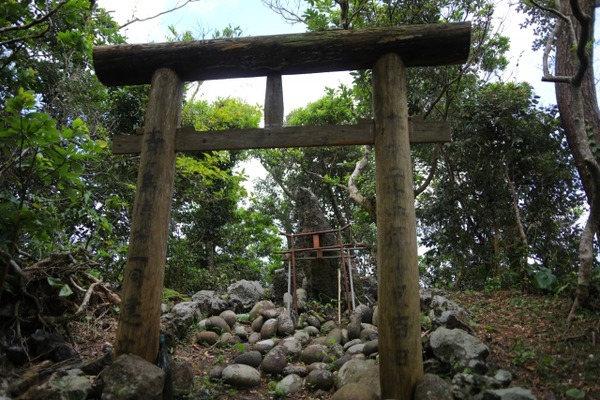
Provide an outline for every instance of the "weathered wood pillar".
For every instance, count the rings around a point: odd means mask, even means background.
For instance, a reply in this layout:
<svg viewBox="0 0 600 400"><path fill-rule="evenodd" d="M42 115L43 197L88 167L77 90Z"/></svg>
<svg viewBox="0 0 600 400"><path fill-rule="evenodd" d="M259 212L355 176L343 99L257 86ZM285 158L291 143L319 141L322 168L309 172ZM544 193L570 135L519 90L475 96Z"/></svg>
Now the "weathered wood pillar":
<svg viewBox="0 0 600 400"><path fill-rule="evenodd" d="M282 76L278 74L267 75L264 108L264 122L265 128L281 127L283 126L284 112L284 105L282 81Z"/></svg>
<svg viewBox="0 0 600 400"><path fill-rule="evenodd" d="M131 226L131 233L124 276L121 311L116 340L116 355L131 353L142 357L150 362L155 362L158 353L159 341L159 328L169 225L174 180L176 155L175 150L176 131L180 122L183 93L183 83L174 71L162 67L154 73L145 122L145 126Z"/></svg>
<svg viewBox="0 0 600 400"><path fill-rule="evenodd" d="M373 67L372 89L375 129L375 142L377 213L377 258L378 280L379 334L380 375L382 399L412 400L415 384L423 374L422 348L419 316L420 312L415 210L414 203L412 166L409 139L409 129L405 67L401 57L392 52L381 57Z"/></svg>

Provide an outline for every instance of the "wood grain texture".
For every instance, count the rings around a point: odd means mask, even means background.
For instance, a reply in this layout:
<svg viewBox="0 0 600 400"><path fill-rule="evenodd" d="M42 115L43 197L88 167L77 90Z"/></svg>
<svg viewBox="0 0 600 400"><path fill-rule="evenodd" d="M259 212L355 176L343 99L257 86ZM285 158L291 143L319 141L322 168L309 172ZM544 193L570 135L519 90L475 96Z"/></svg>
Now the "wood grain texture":
<svg viewBox="0 0 600 400"><path fill-rule="evenodd" d="M175 149L180 152L196 152L201 151L224 150L325 146L369 145L374 143L374 129L372 120L367 120L356 125L310 126L278 127L260 129L238 129L218 131L196 131L192 128L182 128L178 130ZM414 120L409 122L410 138L411 143L422 143L445 142L450 141L450 127L448 122ZM138 154L142 148L143 135L118 135L113 137L113 146L112 150L114 154Z"/></svg>
<svg viewBox="0 0 600 400"><path fill-rule="evenodd" d="M402 56L407 66L426 66L465 63L469 54L471 30L470 22L463 23L410 25L397 27L356 30L339 30L294 34L148 44L129 44L93 47L93 56L95 71L101 82L109 86L144 84L149 83L154 71L160 68L169 68L176 72L182 80L187 81L266 76L273 74L304 74L320 72L369 69L384 53L393 52Z"/></svg>
<svg viewBox="0 0 600 400"><path fill-rule="evenodd" d="M276 75L272 74L272 75L267 76L266 83L264 110L264 119L266 128L277 127L283 126L284 112L284 104L282 80L281 75Z"/></svg>
<svg viewBox="0 0 600 400"><path fill-rule="evenodd" d="M397 54L386 54L374 66L372 87L375 127L375 146L377 213L377 250L380 366L381 398L386 399L412 399L415 385L423 374L423 366L421 345L419 285L417 257L416 220L414 203L412 165L409 142L409 129L405 65Z"/></svg>
<svg viewBox="0 0 600 400"><path fill-rule="evenodd" d="M137 188L134 200L129 247L124 275L121 310L117 333L115 351L116 355L132 353L154 363L158 354L159 340L159 327L169 224L175 169L175 135L180 120L183 95L183 83L175 73L168 69L160 69L154 74L147 112L137 180Z"/></svg>

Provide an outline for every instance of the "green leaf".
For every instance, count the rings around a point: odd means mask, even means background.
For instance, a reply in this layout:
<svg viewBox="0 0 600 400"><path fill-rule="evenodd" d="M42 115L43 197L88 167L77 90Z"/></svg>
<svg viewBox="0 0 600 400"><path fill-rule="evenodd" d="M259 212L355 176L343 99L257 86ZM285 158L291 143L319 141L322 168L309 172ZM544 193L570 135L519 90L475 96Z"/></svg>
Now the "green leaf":
<svg viewBox="0 0 600 400"><path fill-rule="evenodd" d="M60 289L59 292L59 297L67 297L74 293L73 292L69 285L64 283L59 279L51 277L48 277L47 280L50 286L56 289Z"/></svg>
<svg viewBox="0 0 600 400"><path fill-rule="evenodd" d="M65 284L65 286L64 284L59 292L59 297L67 297L74 293L73 292L69 285Z"/></svg>
<svg viewBox="0 0 600 400"><path fill-rule="evenodd" d="M536 286L541 289L548 290L552 289L558 282L556 276L547 268L543 268L534 276L534 282Z"/></svg>
<svg viewBox="0 0 600 400"><path fill-rule="evenodd" d="M59 279L51 277L48 277L47 280L50 286L54 288L62 288L65 284Z"/></svg>
<svg viewBox="0 0 600 400"><path fill-rule="evenodd" d="M565 395L570 398L577 399L584 399L585 397L585 393L584 391L579 389L571 388L565 392Z"/></svg>

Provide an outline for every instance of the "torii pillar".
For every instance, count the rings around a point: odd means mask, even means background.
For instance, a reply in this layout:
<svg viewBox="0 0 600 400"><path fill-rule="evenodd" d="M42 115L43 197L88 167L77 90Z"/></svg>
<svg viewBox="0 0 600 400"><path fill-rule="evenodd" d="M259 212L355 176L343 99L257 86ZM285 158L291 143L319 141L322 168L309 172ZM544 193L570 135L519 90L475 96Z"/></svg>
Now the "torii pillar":
<svg viewBox="0 0 600 400"><path fill-rule="evenodd" d="M113 153L141 153L128 256L123 283L122 308L117 335L116 354L133 353L154 363L158 350L158 335L176 152L243 149L374 144L376 165L378 274L380 379L382 399L411 399L417 382L423 374L421 339L416 230L410 142L440 142L449 139L448 124L410 121L408 116L405 67L465 63L469 52L471 27L469 23L419 25L351 31L330 31L299 34L211 40L207 41L95 47L93 53L97 77L104 83L112 86L153 83L143 135L131 135L113 138ZM373 68L373 100L374 120L346 126L283 127L272 115L282 116L280 75L363 69ZM182 102L183 81L248 77L267 76L267 110L271 110L267 128L204 132L178 128Z"/></svg>
<svg viewBox="0 0 600 400"><path fill-rule="evenodd" d="M400 56L390 53L380 58L373 67L372 93L375 128L377 247L380 376L382 399L410 399L416 383L423 376L423 362L419 313L414 311L420 309L418 261L412 168L409 138L409 126L405 66Z"/></svg>

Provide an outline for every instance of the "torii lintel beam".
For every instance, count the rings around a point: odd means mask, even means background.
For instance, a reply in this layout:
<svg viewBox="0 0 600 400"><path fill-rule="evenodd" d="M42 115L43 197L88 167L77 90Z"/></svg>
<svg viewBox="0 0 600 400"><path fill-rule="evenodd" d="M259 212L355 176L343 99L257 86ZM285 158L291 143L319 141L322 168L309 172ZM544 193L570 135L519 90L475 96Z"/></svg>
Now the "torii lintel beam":
<svg viewBox="0 0 600 400"><path fill-rule="evenodd" d="M149 44L130 44L93 47L93 57L96 74L101 82L110 86L149 84L154 72L162 67L172 69L184 81L189 81L296 74L303 74L334 71L369 69L385 53L395 53L401 56L406 66L427 66L465 63L469 54L471 23L459 23L410 25L397 27L356 30L338 30L295 34Z"/></svg>

